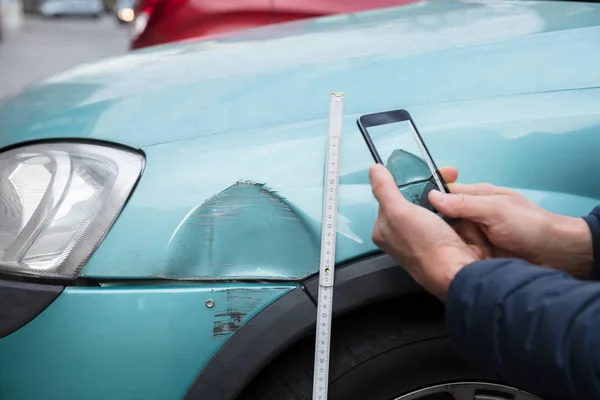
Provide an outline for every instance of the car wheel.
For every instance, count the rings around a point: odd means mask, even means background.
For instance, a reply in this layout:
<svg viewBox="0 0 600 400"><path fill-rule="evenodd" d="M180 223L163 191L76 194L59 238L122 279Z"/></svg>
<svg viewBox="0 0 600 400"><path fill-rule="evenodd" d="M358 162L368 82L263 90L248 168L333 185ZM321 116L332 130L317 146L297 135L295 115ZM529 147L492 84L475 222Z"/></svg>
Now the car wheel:
<svg viewBox="0 0 600 400"><path fill-rule="evenodd" d="M538 398L506 385L492 374L474 368L462 360L454 351L443 325L443 311L437 310L433 319L429 311L425 312L412 303L413 311L404 304L390 304L347 316L333 324L332 335L329 399L394 400L436 399L461 400L487 399L502 400L507 399L532 400ZM240 397L244 400L312 400L312 385L314 350L314 335L296 346L275 361L253 381Z"/></svg>

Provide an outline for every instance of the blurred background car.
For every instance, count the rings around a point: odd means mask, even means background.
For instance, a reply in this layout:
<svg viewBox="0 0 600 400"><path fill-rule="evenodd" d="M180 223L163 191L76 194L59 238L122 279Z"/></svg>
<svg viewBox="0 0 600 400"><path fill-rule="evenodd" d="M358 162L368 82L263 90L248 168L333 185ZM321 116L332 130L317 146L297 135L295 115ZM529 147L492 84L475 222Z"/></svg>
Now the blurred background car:
<svg viewBox="0 0 600 400"><path fill-rule="evenodd" d="M348 13L409 3L414 0L231 0L227 1L219 0L136 0L134 8L135 18L131 32L131 48L135 49L160 44L210 36L219 36L235 31L265 25L340 13Z"/></svg>
<svg viewBox="0 0 600 400"><path fill-rule="evenodd" d="M113 9L113 13L119 23L129 23L133 21L135 17L134 6L134 0L117 0L114 5Z"/></svg>
<svg viewBox="0 0 600 400"><path fill-rule="evenodd" d="M39 4L39 12L46 17L54 17L66 15L88 15L97 19L104 11L104 6L101 0L45 0Z"/></svg>

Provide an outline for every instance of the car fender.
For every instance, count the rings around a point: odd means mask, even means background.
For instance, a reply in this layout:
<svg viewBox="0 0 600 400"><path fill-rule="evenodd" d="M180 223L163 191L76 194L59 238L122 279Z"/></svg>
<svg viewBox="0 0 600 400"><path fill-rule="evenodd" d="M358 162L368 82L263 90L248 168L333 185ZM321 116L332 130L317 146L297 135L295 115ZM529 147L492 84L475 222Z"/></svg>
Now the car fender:
<svg viewBox="0 0 600 400"><path fill-rule="evenodd" d="M183 400L234 400L260 371L279 355L315 329L316 317L316 299L318 295L318 274L307 279L303 284L272 303L237 331L221 348L204 367L186 393ZM382 300L424 291L389 255L376 254L367 258L345 264L338 267L336 274L334 305L334 317Z"/></svg>

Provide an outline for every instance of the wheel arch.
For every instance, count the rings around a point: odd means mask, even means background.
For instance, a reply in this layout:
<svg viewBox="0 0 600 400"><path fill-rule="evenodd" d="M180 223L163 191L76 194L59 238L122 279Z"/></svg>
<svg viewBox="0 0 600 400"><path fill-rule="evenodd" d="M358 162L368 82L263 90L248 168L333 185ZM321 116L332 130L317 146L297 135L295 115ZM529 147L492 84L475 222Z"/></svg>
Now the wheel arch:
<svg viewBox="0 0 600 400"><path fill-rule="evenodd" d="M314 333L316 320L316 301L318 293L318 274L303 281L301 285L268 306L242 327L228 340L202 369L184 396L183 400L235 400L251 381L275 359L308 335ZM424 293L423 289L390 257L384 254L377 254L336 267L336 275L333 318L338 318L350 312L367 307L374 303L411 294Z"/></svg>

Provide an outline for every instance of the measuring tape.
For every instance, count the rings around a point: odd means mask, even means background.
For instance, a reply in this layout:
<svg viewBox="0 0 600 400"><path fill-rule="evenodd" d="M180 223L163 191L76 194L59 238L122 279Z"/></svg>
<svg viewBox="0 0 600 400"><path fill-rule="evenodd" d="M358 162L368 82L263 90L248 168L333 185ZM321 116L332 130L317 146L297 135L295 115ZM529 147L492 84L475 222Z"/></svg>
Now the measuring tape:
<svg viewBox="0 0 600 400"><path fill-rule="evenodd" d="M317 313L314 374L313 387L313 400L326 400L329 386L329 365L333 293L335 262L339 176L339 165L341 144L344 94L334 92L330 94L328 140L327 147L322 221L320 266Z"/></svg>

